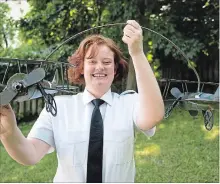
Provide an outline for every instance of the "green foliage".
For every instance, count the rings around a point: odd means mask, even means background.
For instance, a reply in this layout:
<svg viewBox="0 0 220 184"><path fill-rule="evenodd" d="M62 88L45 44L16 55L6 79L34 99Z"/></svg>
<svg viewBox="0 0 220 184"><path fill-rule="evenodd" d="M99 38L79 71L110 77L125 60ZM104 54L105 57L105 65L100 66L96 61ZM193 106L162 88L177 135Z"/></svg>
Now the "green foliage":
<svg viewBox="0 0 220 184"><path fill-rule="evenodd" d="M142 26L145 26L157 31L170 39L179 46L189 59L197 61L199 53L207 46L210 45L217 44L217 39L218 30L216 26L217 22L216 14L218 5L214 2L210 1L191 1L187 0L183 1L174 1L168 0L156 1L150 0L146 1L142 0L132 1L118 1L114 0L108 1L102 0L104 1L85 0L81 1L77 0L73 1L69 0L64 1L62 0L57 1L45 0L40 2L35 0L28 0L32 8L25 18L20 21L20 26L24 33L26 38L28 38L34 35L39 37L44 40L47 45L57 44L73 35L85 29L102 24L117 22L125 22L129 19L135 19L139 21ZM174 47L165 40L155 34L148 32L144 32L144 41L152 40L154 44L153 47L153 52L160 50L164 52L164 56L172 55L174 58L179 59L180 55ZM116 28L112 29L107 29L97 30L101 33L114 38L117 40L121 40L122 33L122 28L119 29ZM209 28L204 29L209 38L200 36L206 34L199 28L206 26ZM78 40L68 43L74 47L76 47L79 42L79 38ZM118 44L123 47L121 48L126 49L122 42Z"/></svg>
<svg viewBox="0 0 220 184"><path fill-rule="evenodd" d="M61 0L57 1L43 1L39 3L42 5L39 5L38 1L30 0L31 10L20 22L20 27L23 33L23 37L26 39L35 35L42 39L49 46L53 45L54 48L61 42L73 35L73 34L83 30L89 28L94 21L95 23L97 13L96 11L97 7L93 9L94 3L93 1L80 1L82 0L70 1L71 0L65 1ZM69 43L73 47L79 44L79 41L74 41ZM64 54L61 50L60 57ZM65 55L70 55L71 53L69 52Z"/></svg>
<svg viewBox="0 0 220 184"><path fill-rule="evenodd" d="M1 50L2 50L9 47L12 40L13 40L15 33L15 26L14 21L8 14L10 10L9 6L5 3L1 3L0 1L0 46Z"/></svg>
<svg viewBox="0 0 220 184"><path fill-rule="evenodd" d="M159 59L154 57L153 47L153 43L152 41L148 41L148 50L146 55L147 59L148 60L155 75L155 76L157 79L161 77L161 73L159 69L160 65L160 61Z"/></svg>
<svg viewBox="0 0 220 184"><path fill-rule="evenodd" d="M0 51L0 56L28 58L39 58L44 59L48 54L65 40L79 32L92 27L109 23L124 23L129 19L135 19L143 26L154 30L168 38L178 46L190 61L193 61L198 67L198 62L205 60L205 62L214 62L218 61L218 49L219 45L218 40L219 31L218 26L219 18L218 14L219 6L218 2L213 0L183 0L179 1L165 0L156 1L154 0L133 0L127 1L109 0L111 1L103 0L44 0L40 1L36 0L29 0L30 10L24 18L15 23L9 21L6 15L9 10L6 8L0 8L0 27L8 25L7 32L8 38L12 39L13 31L13 26L18 24L20 45L15 50L9 47L3 51ZM163 65L171 60L182 61L186 64L186 59L182 57L180 52L170 43L156 34L144 30L144 46L145 52L149 57L153 57L152 67L156 68L155 75L159 77L161 76L160 70ZM67 57L72 54L82 40L87 34L100 33L115 40L122 50L125 56L129 58L127 47L121 40L123 33L123 26L104 28L95 30L79 36L75 39L67 43L55 52L50 59L52 60L67 61ZM0 45L5 46L4 37L0 33ZM150 48L147 42L153 42ZM5 2L0 4L5 7Z"/></svg>
<svg viewBox="0 0 220 184"><path fill-rule="evenodd" d="M45 45L44 41L35 35L29 36L30 37L26 36L27 40L25 42L24 40L21 33L17 27L17 22L14 20L9 16L10 10L10 9L7 3L0 3L0 47L2 48L0 51L0 57L16 58L27 59L43 58L44 56L48 54ZM17 35L17 37L14 36Z"/></svg>
<svg viewBox="0 0 220 184"><path fill-rule="evenodd" d="M16 58L27 59L40 59L45 57L48 53L47 49L46 48L43 44L40 44L43 42L32 42L30 39L27 43L23 43L18 46L20 47L14 48L10 47L5 49L0 52L0 57Z"/></svg>
<svg viewBox="0 0 220 184"><path fill-rule="evenodd" d="M196 63L199 62L204 55L203 52L205 49L205 53L211 55L216 52L217 52L219 43L218 42L218 38L219 30L218 26L219 18L218 14L219 6L217 1L211 0L200 0L192 1L188 0L180 1L163 0L159 1L157 6L155 6L155 10L153 16L151 14L151 20L152 28L156 30L169 38L180 47L187 56L189 60L194 60ZM179 56L176 51L171 45L167 45L164 41L159 38L156 42L156 48L164 51L165 57L171 54L176 60ZM210 56L205 59L209 62L213 60ZM183 58L180 59L184 60Z"/></svg>

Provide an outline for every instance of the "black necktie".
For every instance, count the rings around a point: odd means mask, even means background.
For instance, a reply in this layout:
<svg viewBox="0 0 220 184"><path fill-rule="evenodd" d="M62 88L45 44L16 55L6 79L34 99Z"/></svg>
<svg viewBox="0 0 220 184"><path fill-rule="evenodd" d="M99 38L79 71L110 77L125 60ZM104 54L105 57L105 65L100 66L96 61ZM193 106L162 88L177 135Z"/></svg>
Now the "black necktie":
<svg viewBox="0 0 220 184"><path fill-rule="evenodd" d="M101 183L102 181L102 169L103 149L103 122L99 106L104 103L104 101L100 99L95 99L93 100L92 101L93 105L95 106L92 114L90 132L89 146L88 153L87 172L87 183Z"/></svg>

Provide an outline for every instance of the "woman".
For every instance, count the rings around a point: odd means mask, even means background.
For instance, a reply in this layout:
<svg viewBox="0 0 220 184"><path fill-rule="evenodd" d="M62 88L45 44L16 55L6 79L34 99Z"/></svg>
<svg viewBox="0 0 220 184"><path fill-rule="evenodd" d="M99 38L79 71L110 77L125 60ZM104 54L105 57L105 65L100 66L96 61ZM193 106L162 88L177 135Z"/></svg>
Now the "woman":
<svg viewBox="0 0 220 184"><path fill-rule="evenodd" d="M118 94L111 92L111 85L113 81L119 80L126 74L127 66L118 48L112 40L98 35L91 36L82 41L76 52L69 59L69 63L79 64L76 69L69 70L70 78L71 82L85 83L85 91L76 95L68 96L59 96L55 98L58 109L57 117L52 117L44 108L26 139L16 125L15 115L9 105L2 107L0 115L1 119L0 123L1 127L0 134L2 143L10 156L18 162L25 165L33 165L40 161L46 153L56 150L58 161L58 166L54 182L134 182L135 175L134 152L134 126L150 137L154 134L156 124L162 120L164 113L164 106L159 87L149 64L143 52L142 34L142 30L139 24L133 20L128 20L127 24L124 28L123 42L128 45L128 50L133 62L136 75L138 94L132 91L128 91ZM102 104L94 107L94 101L98 101ZM93 139L98 139L94 144Z"/></svg>

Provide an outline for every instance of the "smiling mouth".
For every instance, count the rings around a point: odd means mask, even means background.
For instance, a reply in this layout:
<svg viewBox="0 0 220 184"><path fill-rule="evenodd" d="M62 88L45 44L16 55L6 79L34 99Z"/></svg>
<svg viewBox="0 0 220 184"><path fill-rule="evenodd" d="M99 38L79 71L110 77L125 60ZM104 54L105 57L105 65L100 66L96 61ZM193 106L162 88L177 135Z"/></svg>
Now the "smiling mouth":
<svg viewBox="0 0 220 184"><path fill-rule="evenodd" d="M99 77L97 78L105 77L108 75L106 74L92 74L93 77Z"/></svg>

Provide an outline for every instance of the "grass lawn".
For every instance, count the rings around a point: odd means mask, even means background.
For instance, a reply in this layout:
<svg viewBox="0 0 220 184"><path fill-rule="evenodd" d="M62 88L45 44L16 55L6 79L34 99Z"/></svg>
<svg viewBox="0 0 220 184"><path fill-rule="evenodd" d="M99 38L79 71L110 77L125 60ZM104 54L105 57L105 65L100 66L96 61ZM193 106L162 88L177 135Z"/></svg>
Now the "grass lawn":
<svg viewBox="0 0 220 184"><path fill-rule="evenodd" d="M176 109L169 119L162 121L158 127L155 136L148 138L140 132L136 133L135 149L136 169L136 182L153 183L155 182L160 183L168 183L173 182L178 183L182 182L193 183L219 183L219 114L215 112L214 128L210 131L205 130L201 113L197 118L192 118L187 112ZM57 165L56 154L54 153L48 155L43 158L40 163L34 166L24 166L20 165L10 158L0 143L0 182L52 182L53 178L55 174ZM30 124L21 124L20 128L26 136L33 124L29 123Z"/></svg>

